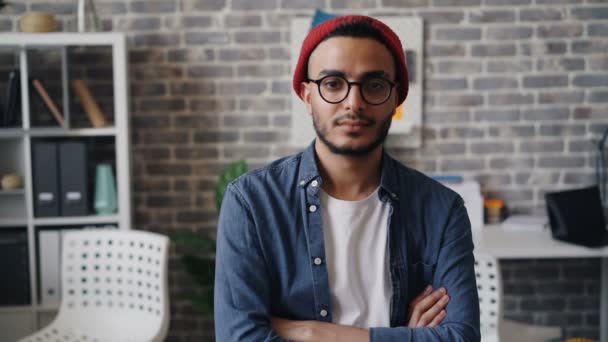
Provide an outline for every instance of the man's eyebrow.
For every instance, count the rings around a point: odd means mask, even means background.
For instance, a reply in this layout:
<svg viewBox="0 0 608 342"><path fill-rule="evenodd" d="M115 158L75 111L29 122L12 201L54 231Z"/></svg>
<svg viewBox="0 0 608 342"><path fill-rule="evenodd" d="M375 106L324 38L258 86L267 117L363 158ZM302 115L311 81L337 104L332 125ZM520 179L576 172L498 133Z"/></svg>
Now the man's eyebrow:
<svg viewBox="0 0 608 342"><path fill-rule="evenodd" d="M386 72L382 70L374 70L370 71L363 73L362 78L380 77L385 78L390 78L389 74Z"/></svg>
<svg viewBox="0 0 608 342"><path fill-rule="evenodd" d="M343 71L335 69L324 69L320 71L318 75L319 78L326 76L341 76L346 78L346 74Z"/></svg>
<svg viewBox="0 0 608 342"><path fill-rule="evenodd" d="M326 76L340 76L346 78L347 78L347 75L343 71L335 69L324 69L319 72L318 77L320 78ZM390 78L389 74L383 70L372 70L366 72L362 74L361 79L376 77Z"/></svg>

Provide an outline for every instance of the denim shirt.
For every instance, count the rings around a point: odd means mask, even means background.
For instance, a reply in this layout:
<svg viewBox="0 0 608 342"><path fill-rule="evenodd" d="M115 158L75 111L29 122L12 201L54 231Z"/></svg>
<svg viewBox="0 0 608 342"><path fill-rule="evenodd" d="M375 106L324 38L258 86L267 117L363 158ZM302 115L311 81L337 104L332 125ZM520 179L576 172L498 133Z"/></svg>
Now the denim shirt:
<svg viewBox="0 0 608 342"><path fill-rule="evenodd" d="M330 304L330 289L325 258L324 238L319 193L322 182L317 166L313 142L305 151L276 161L263 168L250 172L233 182L227 187L220 213L217 242L214 307L216 340L221 342L240 341L286 341L272 330L270 319L274 316L294 320L312 320L332 322L332 308ZM384 153L382 159L379 199L390 204L389 229L390 274L393 293L390 308L390 327L373 327L369 329L370 341L479 341L479 306L474 269L473 245L470 224L462 199L454 192L422 174L401 164ZM447 315L439 326L428 328L407 328L408 305L429 283L435 288L445 287L450 297L446 310Z"/></svg>

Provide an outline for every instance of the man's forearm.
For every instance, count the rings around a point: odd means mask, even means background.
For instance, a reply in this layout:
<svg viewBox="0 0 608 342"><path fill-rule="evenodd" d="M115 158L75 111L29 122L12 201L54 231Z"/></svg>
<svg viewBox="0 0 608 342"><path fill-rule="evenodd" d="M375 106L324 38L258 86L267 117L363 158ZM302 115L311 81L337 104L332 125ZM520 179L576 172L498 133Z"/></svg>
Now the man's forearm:
<svg viewBox="0 0 608 342"><path fill-rule="evenodd" d="M295 321L274 317L272 320L272 327L281 337L297 341L319 341L323 342L340 341L345 341L366 342L370 341L370 331L352 326L341 325L316 321ZM449 300L444 287L432 293L432 288L430 285L409 304L409 321L408 326L413 327L433 327L438 325L445 318L446 312L444 310Z"/></svg>
<svg viewBox="0 0 608 342"><path fill-rule="evenodd" d="M349 342L369 342L369 334L368 330L355 327L323 322L317 322L316 326L313 330L312 338L308 341L319 341L336 342L340 341Z"/></svg>
<svg viewBox="0 0 608 342"><path fill-rule="evenodd" d="M341 341L356 342L369 342L369 333L367 330L355 327L335 324L331 323L315 321L293 321L277 318L273 318L272 323L273 328L281 337L298 342L337 342Z"/></svg>
<svg viewBox="0 0 608 342"><path fill-rule="evenodd" d="M405 341L428 342L442 341L459 342L480 342L479 330L473 324L463 323L451 323L444 323L438 326L432 327L421 327L417 328L403 327L383 327L369 328L370 342Z"/></svg>
<svg viewBox="0 0 608 342"><path fill-rule="evenodd" d="M479 335L475 333L473 327L469 327L465 324L447 324L443 326L413 328L405 327L383 328L375 328L370 331L355 327L316 321L295 321L283 320L282 324L277 324L273 318L273 330L281 337L288 340L298 342L352 342L389 341L405 340L422 341L442 341L475 342L479 342Z"/></svg>

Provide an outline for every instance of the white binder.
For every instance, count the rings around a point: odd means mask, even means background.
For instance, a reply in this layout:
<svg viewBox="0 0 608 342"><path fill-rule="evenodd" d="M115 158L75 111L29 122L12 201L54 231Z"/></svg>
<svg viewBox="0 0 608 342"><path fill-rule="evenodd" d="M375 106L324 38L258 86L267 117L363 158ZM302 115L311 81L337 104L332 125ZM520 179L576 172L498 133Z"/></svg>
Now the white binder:
<svg viewBox="0 0 608 342"><path fill-rule="evenodd" d="M61 230L43 230L39 232L39 241L40 289L41 295L40 299L41 305L45 306L58 307L60 303L61 291L60 265L61 255Z"/></svg>

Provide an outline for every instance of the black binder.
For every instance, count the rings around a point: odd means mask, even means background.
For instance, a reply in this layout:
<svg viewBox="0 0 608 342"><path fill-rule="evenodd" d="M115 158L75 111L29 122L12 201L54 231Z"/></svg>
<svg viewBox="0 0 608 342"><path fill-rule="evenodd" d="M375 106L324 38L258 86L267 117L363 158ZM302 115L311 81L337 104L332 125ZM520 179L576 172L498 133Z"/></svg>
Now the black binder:
<svg viewBox="0 0 608 342"><path fill-rule="evenodd" d="M65 142L59 144L59 153L60 195L61 193L60 210L61 216L80 216L88 214L87 173L87 156L85 143L77 142Z"/></svg>
<svg viewBox="0 0 608 342"><path fill-rule="evenodd" d="M0 279L0 305L29 305L31 300L30 293L30 283L28 257L27 238L27 234L24 227L21 229L4 229L0 230L0 265L3 275Z"/></svg>
<svg viewBox="0 0 608 342"><path fill-rule="evenodd" d="M2 97L1 99L0 97L0 127L2 127L4 126L5 114L5 108Z"/></svg>
<svg viewBox="0 0 608 342"><path fill-rule="evenodd" d="M7 127L15 126L19 124L21 113L21 91L19 70L11 70L8 75L7 85L6 102L6 109L4 115L2 126Z"/></svg>
<svg viewBox="0 0 608 342"><path fill-rule="evenodd" d="M34 202L35 217L46 217L59 216L59 199L58 156L57 144L52 142L35 142L33 145L33 158Z"/></svg>

